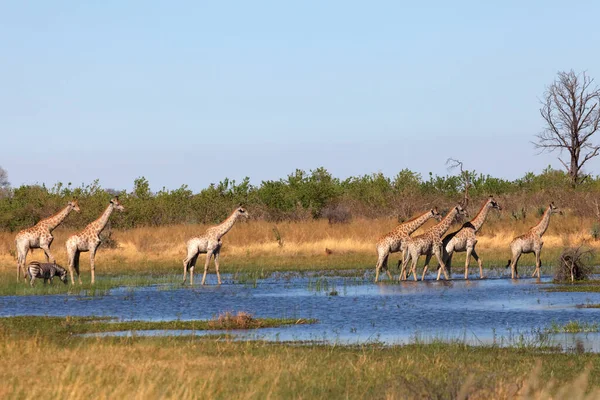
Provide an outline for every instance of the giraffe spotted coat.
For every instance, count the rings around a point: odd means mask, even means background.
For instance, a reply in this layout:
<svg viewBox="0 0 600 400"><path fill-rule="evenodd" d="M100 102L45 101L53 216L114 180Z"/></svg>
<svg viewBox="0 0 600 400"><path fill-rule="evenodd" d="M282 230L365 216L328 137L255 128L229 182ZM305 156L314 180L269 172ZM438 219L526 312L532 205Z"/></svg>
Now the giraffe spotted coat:
<svg viewBox="0 0 600 400"><path fill-rule="evenodd" d="M77 275L79 283L81 284L79 265L80 254L83 252L90 252L91 283L95 284L95 255L101 242L100 234L107 224L110 216L115 209L121 212L125 210L119 201L118 197L114 197L110 202L106 209L99 218L88 225L80 232L69 237L66 243L69 271L72 285L74 282L73 270Z"/></svg>
<svg viewBox="0 0 600 400"><path fill-rule="evenodd" d="M376 267L375 283L378 281L380 271L383 269L387 273L389 278L393 279L388 269L388 260L390 253L402 251L402 258L403 260L405 251L404 245L408 237L426 222L430 219L434 218L440 221L441 217L436 207L424 213L413 219L399 225L392 231L380 237L377 242L376 245L378 256Z"/></svg>
<svg viewBox="0 0 600 400"><path fill-rule="evenodd" d="M40 221L34 226L20 231L16 236L15 240L17 256L17 280L20 280L21 271L23 273L23 277L26 278L26 274L25 267L27 255L30 250L39 248L43 250L45 254L47 263L56 261L50 251L50 247L54 238L52 234L53 230L61 224L71 211L79 212L80 210L77 200L73 200L68 202L67 206L57 213Z"/></svg>

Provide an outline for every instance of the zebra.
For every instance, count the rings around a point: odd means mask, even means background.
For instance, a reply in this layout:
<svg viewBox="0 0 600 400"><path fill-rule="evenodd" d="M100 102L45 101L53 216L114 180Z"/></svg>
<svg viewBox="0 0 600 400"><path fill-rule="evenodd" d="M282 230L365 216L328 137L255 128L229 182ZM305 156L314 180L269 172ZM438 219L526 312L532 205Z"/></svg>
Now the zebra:
<svg viewBox="0 0 600 400"><path fill-rule="evenodd" d="M51 284L54 276L58 276L65 285L67 282L67 270L55 263L41 263L37 261L33 261L29 263L27 268L27 272L30 279L30 285L33 287L36 278L44 279L44 284L49 280Z"/></svg>

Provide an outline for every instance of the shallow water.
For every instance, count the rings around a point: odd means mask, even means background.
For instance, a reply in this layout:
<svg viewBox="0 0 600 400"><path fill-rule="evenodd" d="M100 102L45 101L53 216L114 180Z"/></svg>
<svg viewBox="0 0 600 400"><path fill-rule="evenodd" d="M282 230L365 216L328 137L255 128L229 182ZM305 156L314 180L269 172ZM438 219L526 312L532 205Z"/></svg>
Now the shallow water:
<svg viewBox="0 0 600 400"><path fill-rule="evenodd" d="M593 324L600 322L600 309L575 308L577 304L600 303L600 293L542 292L550 283L541 284L535 279L512 280L504 278L465 281L456 276L452 282L436 281L373 284L369 274L361 278L335 276L331 277L301 276L292 274L263 279L251 284L236 284L226 275L223 286L187 287L171 285L113 289L105 295L89 297L77 295L15 296L0 297L0 316L31 315L66 316L111 316L126 320L208 319L226 311L248 311L257 317L290 318L316 318L318 324L233 332L243 338L274 340L307 340L344 343L382 342L392 344L420 341L457 339L473 344L523 345L540 343L535 330L554 323L563 325L571 321ZM547 344L600 352L600 334L559 334L546 337ZM153 332L135 334L186 334L190 332ZM551 277L543 277L540 282L549 282ZM210 276L210 284L216 277Z"/></svg>

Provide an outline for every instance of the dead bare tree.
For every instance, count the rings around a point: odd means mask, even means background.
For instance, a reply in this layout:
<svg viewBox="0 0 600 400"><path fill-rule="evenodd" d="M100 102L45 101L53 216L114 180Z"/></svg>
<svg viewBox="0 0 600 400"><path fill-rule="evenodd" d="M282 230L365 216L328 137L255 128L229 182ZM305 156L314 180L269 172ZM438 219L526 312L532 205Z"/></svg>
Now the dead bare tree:
<svg viewBox="0 0 600 400"><path fill-rule="evenodd" d="M464 197L462 203L462 207L465 208L467 207L470 199L468 193L471 186L471 179L470 172L464 169L461 161L452 158L448 158L446 162L449 171L459 168L460 172L461 182L463 186L464 190Z"/></svg>
<svg viewBox="0 0 600 400"><path fill-rule="evenodd" d="M10 184L10 182L8 180L8 174L6 170L1 167L0 168L0 188L4 188L9 186Z"/></svg>
<svg viewBox="0 0 600 400"><path fill-rule="evenodd" d="M545 91L540 112L546 123L545 129L540 133L536 135L537 141L532 143L542 152L546 151L551 152L557 150L561 153L566 150L571 158L569 164L559 157L559 161L564 165L570 177L573 186L583 182L587 176L583 173L582 169L585 163L599 154L600 146L592 144L591 140L593 135L600 129L600 88L596 86L592 87L594 80L585 73L577 74L572 70L568 72L558 72L558 78Z"/></svg>

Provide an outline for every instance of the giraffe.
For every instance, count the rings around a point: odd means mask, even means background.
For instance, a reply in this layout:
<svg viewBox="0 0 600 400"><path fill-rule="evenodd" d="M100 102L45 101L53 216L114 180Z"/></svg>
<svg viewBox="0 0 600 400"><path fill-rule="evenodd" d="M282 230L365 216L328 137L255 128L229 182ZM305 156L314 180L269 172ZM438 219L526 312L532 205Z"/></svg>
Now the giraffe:
<svg viewBox="0 0 600 400"><path fill-rule="evenodd" d="M225 221L218 225L207 229L204 234L188 240L186 245L187 251L187 255L183 262L184 269L183 284L185 284L188 270L190 274L190 285L193 285L193 272L199 254L206 253L206 257L203 277L200 285L205 285L206 276L211 258L214 255L215 268L219 285L222 283L219 272L219 257L222 244L222 238L233 226L241 215L247 219L249 215L245 208L240 206L234 210L230 216Z"/></svg>
<svg viewBox="0 0 600 400"><path fill-rule="evenodd" d="M471 255L478 263L480 271L480 279L483 278L482 264L482 260L475 251L475 246L477 243L476 233L480 230L490 210L493 209L502 210L501 206L491 196L486 201L476 216L471 221L464 223L462 227L457 231L447 235L443 240L443 260L447 269L451 274L451 263L454 252L462 252L466 251L465 274L465 279L468 280L468 271Z"/></svg>
<svg viewBox="0 0 600 400"><path fill-rule="evenodd" d="M86 226L83 231L69 237L66 243L69 271L72 285L74 282L73 269L77 274L79 284L82 284L79 269L80 252L90 252L91 284L95 284L95 255L97 250L101 243L100 234L105 227L108 221L110 216L115 209L121 212L125 210L119 201L118 196L110 200L108 206L99 218Z"/></svg>
<svg viewBox="0 0 600 400"><path fill-rule="evenodd" d="M535 226L529 229L527 233L521 236L514 238L510 244L512 254L512 258L509 262L506 267L511 267L511 279L519 278L517 267L518 260L523 253L535 253L536 261L536 268L531 276L534 277L537 273L538 279L540 275L541 260L540 256L543 244L542 236L548 228L551 215L560 211L558 209L552 201L545 211L539 223Z"/></svg>
<svg viewBox="0 0 600 400"><path fill-rule="evenodd" d="M381 269L385 270L390 280L392 280L391 274L387 267L389 255L395 252L402 251L402 260L404 257L405 249L403 245L406 240L406 238L414 232L426 222L430 219L434 218L439 221L442 219L436 207L404 223L399 225L392 231L380 237L376 244L378 259L376 266L376 271L375 282L378 282L379 274Z"/></svg>
<svg viewBox="0 0 600 400"><path fill-rule="evenodd" d="M441 267L438 271L437 280L439 280L441 272L443 272L446 280L450 280L442 258L442 241L441 237L445 234L455 219L459 215L466 215L465 211L459 204L451 209L445 217L437 224L429 229L423 234L413 237L408 237L406 241L406 256L403 261L401 273L399 279L405 279L406 268L408 264L409 259L412 259L412 265L411 270L415 281L417 280L416 265L420 255L426 255L425 264L421 281L423 280L428 268L428 265L432 256L435 255Z"/></svg>
<svg viewBox="0 0 600 400"><path fill-rule="evenodd" d="M53 230L61 224L72 210L79 212L80 210L77 199L68 202L66 207L57 213L38 222L35 226L22 230L17 234L15 239L17 255L17 281L20 281L21 270L26 279L25 263L27 255L29 251L38 248L42 249L45 254L47 263L56 261L50 251L51 244L54 238L52 234Z"/></svg>

